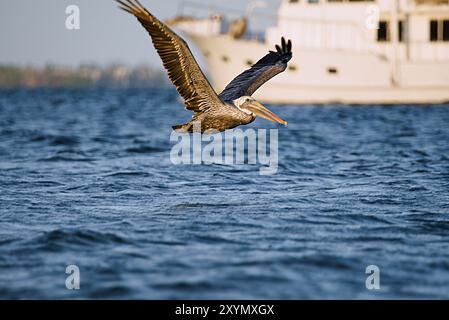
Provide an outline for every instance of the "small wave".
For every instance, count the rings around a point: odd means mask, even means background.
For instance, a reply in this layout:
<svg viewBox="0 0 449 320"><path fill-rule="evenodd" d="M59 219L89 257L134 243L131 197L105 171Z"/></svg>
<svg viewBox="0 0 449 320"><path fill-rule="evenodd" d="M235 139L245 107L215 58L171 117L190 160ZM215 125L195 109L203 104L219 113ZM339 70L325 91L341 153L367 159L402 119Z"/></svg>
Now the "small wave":
<svg viewBox="0 0 449 320"><path fill-rule="evenodd" d="M236 240L219 236L217 235L208 235L196 234L194 238L202 243L209 244L215 243L213 244L220 244L218 243L225 244L232 244L243 245L247 244L243 241Z"/></svg>
<svg viewBox="0 0 449 320"><path fill-rule="evenodd" d="M88 230L57 229L52 231L47 232L43 235L40 236L32 242L45 246L48 246L49 250L56 249L70 245L89 246L95 244L123 244L127 243L127 240L121 236L111 233L101 233L96 231Z"/></svg>
<svg viewBox="0 0 449 320"><path fill-rule="evenodd" d="M409 190L409 191L414 192L424 191L428 191L428 189L426 187L422 186L412 186L414 187L410 187Z"/></svg>
<svg viewBox="0 0 449 320"><path fill-rule="evenodd" d="M128 287L124 285L113 285L105 287L96 289L89 293L89 298L94 299L104 299L119 298L119 299L125 296L129 296L132 292L131 288Z"/></svg>
<svg viewBox="0 0 449 320"><path fill-rule="evenodd" d="M51 139L50 143L55 146L62 145L66 145L70 146L77 145L79 144L79 140L77 137L63 136L58 136Z"/></svg>
<svg viewBox="0 0 449 320"><path fill-rule="evenodd" d="M49 144L55 146L72 146L77 145L80 143L79 138L74 136L50 135L45 135L39 134L37 135L33 135L30 139L31 142L39 142L48 141Z"/></svg>
<svg viewBox="0 0 449 320"><path fill-rule="evenodd" d="M115 173L107 174L106 177L146 177L150 176L150 174L146 172L117 172Z"/></svg>
<svg viewBox="0 0 449 320"><path fill-rule="evenodd" d="M44 162L91 162L96 160L94 158L76 157L72 157L57 155L53 156L52 156L45 158L40 159L37 161Z"/></svg>
<svg viewBox="0 0 449 320"><path fill-rule="evenodd" d="M204 280L202 281L183 281L181 280L179 281L163 283L157 283L153 286L158 289L186 290L193 291L198 290L200 291L208 289L225 289L229 288L226 285L211 281Z"/></svg>
<svg viewBox="0 0 449 320"><path fill-rule="evenodd" d="M337 270L349 270L354 268L358 263L352 263L347 259L343 259L335 256L325 255L310 255L312 256L307 256L300 258L293 257L282 259L285 264L302 264L311 266L315 267L326 268Z"/></svg>
<svg viewBox="0 0 449 320"><path fill-rule="evenodd" d="M149 146L142 146L140 147L135 147L127 148L126 151L130 153L137 153L141 154L150 153L157 153L166 151L166 150L161 148Z"/></svg>
<svg viewBox="0 0 449 320"><path fill-rule="evenodd" d="M178 204L171 207L177 209L194 208L213 207L225 208L228 207L233 207L238 206L238 207L247 205L248 204L237 203L233 204L215 203L180 203L182 204Z"/></svg>
<svg viewBox="0 0 449 320"><path fill-rule="evenodd" d="M64 184L59 182L53 181L47 181L44 180L40 181L36 181L28 182L26 183L37 187L53 187L64 186Z"/></svg>

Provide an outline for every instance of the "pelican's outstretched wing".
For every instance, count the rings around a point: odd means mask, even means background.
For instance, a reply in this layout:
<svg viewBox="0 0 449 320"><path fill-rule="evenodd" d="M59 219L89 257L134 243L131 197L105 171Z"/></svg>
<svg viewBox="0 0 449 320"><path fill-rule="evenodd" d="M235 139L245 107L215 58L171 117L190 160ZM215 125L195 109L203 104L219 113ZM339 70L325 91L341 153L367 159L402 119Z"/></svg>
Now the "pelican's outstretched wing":
<svg viewBox="0 0 449 320"><path fill-rule="evenodd" d="M154 45L163 62L164 67L167 69L169 77L176 87L178 92L184 99L187 109L197 113L203 112L210 107L216 105L221 105L222 103L206 78L192 54L186 42L166 25L154 16L137 0L115 0L120 4L120 8L134 15L151 36Z"/></svg>
<svg viewBox="0 0 449 320"><path fill-rule="evenodd" d="M254 65L249 69L238 76L230 83L227 86L220 95L221 99L226 102L230 102L243 96L250 96L265 83L278 74L286 70L288 62L292 59L292 43L289 39L287 43L284 37L282 38L282 47L276 44L276 52L271 51Z"/></svg>

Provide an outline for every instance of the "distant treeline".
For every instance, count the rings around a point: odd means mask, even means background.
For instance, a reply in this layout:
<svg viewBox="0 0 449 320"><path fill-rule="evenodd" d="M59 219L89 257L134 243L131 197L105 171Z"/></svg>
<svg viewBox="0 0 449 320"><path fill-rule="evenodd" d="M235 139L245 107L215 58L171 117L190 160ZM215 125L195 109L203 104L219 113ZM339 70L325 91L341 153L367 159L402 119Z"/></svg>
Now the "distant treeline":
<svg viewBox="0 0 449 320"><path fill-rule="evenodd" d="M130 68L122 65L113 65L105 67L101 67L93 65L84 65L77 68L72 68L53 66L47 66L42 68L10 66L0 65L0 88L12 88L16 87L33 88L89 88L94 87L117 88L140 88L159 87L167 85L166 78L162 71L146 66L142 66Z"/></svg>

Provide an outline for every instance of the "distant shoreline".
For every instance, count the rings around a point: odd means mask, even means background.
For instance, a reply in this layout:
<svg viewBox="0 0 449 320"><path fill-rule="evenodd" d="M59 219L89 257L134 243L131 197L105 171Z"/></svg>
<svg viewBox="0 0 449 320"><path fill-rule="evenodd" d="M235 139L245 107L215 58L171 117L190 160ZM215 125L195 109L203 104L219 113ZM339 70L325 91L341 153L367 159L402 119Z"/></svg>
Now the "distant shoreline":
<svg viewBox="0 0 449 320"><path fill-rule="evenodd" d="M162 71L145 65L134 67L129 67L119 64L115 64L104 67L93 65L83 65L74 68L59 66L48 65L40 68L36 67L26 67L10 65L0 65L0 89L7 89L22 88L26 89L51 88L113 88L121 89L134 88L151 88L166 87L168 83L164 74Z"/></svg>

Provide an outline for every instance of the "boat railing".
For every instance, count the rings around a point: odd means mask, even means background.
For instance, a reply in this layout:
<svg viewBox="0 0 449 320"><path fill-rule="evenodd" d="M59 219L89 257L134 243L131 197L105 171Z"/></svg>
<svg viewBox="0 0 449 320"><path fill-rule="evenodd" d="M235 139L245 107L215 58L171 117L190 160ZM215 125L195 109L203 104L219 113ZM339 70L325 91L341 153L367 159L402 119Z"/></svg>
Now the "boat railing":
<svg viewBox="0 0 449 320"><path fill-rule="evenodd" d="M277 14L269 13L257 9L261 7L257 5L262 1L252 1L245 10L227 7L214 4L209 4L207 5L193 1L184 1L179 5L177 15L179 16L190 17L196 19L202 19L220 16L225 19L224 27L222 31L223 34L228 33L230 22L242 19L247 19L249 25L243 38L260 41L264 41L265 34L264 31L268 26L277 24Z"/></svg>
<svg viewBox="0 0 449 320"><path fill-rule="evenodd" d="M418 5L440 5L442 4L449 5L449 0L414 0L414 2Z"/></svg>

